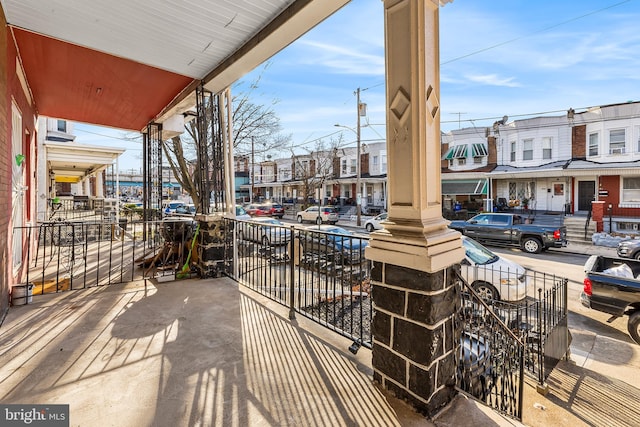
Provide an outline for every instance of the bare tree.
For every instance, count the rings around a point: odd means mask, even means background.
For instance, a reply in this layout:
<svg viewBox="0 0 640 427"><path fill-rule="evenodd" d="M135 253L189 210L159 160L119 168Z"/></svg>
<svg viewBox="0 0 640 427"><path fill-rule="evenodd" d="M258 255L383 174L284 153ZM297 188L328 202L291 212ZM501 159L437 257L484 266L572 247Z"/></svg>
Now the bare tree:
<svg viewBox="0 0 640 427"><path fill-rule="evenodd" d="M300 182L300 189L303 199L303 209L307 207L310 198L315 198L316 190L321 189L319 196L321 204L323 197L323 191L326 181L336 177L338 172L335 165L338 147L342 145L342 135L337 139L333 138L327 143L323 140L319 140L315 145L314 149L307 150L307 154L296 155L292 151L292 177L296 180Z"/></svg>
<svg viewBox="0 0 640 427"><path fill-rule="evenodd" d="M232 97L233 147L240 154L245 154L251 152L251 139L253 139L258 149L255 154L260 154L283 148L289 143L291 136L283 134L279 118L274 110L277 100L272 101L269 105L256 104L250 100L257 90L260 76L255 81L250 84L249 89ZM198 206L203 195L199 194L197 182L205 178L204 173L197 165L196 141L199 139L197 121L195 120L188 123L184 134L163 142L163 151L176 179L181 186L191 197L194 204ZM208 131L212 132L212 123L205 123ZM245 83L240 83L233 88L238 89L243 88ZM212 116L210 109L204 115L208 118ZM215 108L213 105L208 104L207 109Z"/></svg>

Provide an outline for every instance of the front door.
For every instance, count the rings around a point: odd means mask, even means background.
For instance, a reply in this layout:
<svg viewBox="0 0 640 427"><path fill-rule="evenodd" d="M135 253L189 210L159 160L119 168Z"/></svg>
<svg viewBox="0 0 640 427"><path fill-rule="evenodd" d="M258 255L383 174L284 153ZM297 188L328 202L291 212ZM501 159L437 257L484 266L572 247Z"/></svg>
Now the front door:
<svg viewBox="0 0 640 427"><path fill-rule="evenodd" d="M565 190L565 183L559 182L553 182L551 189L551 210L560 212L564 211L566 201Z"/></svg>
<svg viewBox="0 0 640 427"><path fill-rule="evenodd" d="M590 211L591 209L592 201L595 200L595 181L578 181L578 211Z"/></svg>

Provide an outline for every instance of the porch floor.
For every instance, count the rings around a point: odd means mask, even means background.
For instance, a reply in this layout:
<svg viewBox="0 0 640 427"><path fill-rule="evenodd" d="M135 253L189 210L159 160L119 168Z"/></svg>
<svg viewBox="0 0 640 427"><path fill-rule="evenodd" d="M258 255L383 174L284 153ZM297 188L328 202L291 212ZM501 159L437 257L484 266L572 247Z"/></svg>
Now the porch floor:
<svg viewBox="0 0 640 427"><path fill-rule="evenodd" d="M0 401L5 404L69 404L71 426L209 426L213 425L236 426L351 426L520 425L461 395L433 423L377 387L372 380L371 351L362 347L356 356L347 351L350 341L298 315L296 320L290 322L287 309L225 278L158 283L142 281L34 297L32 304L11 308L0 330Z"/></svg>

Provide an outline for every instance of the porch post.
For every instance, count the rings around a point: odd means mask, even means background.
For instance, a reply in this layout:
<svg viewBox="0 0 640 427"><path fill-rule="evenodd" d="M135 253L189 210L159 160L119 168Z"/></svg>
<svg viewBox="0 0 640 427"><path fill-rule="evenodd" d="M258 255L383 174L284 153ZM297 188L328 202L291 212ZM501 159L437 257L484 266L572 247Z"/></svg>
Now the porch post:
<svg viewBox="0 0 640 427"><path fill-rule="evenodd" d="M460 333L454 320L458 299L454 270L464 256L459 233L447 228L448 222L442 217L440 163L439 57L438 36L439 4L438 0L384 0L385 24L387 97L388 208L389 218L384 230L373 233L365 256L374 262L372 276L375 313L373 323L373 358L374 380L427 415L432 416L455 396L455 369Z"/></svg>

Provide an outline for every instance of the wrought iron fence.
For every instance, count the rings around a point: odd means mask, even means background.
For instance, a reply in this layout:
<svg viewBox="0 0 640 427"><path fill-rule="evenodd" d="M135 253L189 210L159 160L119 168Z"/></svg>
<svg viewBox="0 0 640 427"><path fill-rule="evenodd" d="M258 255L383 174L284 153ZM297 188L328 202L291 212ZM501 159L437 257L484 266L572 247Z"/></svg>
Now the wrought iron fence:
<svg viewBox="0 0 640 427"><path fill-rule="evenodd" d="M151 277L174 276L180 272L191 248L190 244L194 231L195 223L191 220L173 220L169 221L136 221L129 223L122 223L55 221L42 223L36 226L14 228L14 238L28 243L23 263L25 283L33 284L33 295L37 295L125 282Z"/></svg>
<svg viewBox="0 0 640 427"><path fill-rule="evenodd" d="M370 262L363 257L368 238L354 235L339 227L313 226L302 229L274 224L238 221L235 228L238 251L237 271L228 271L236 280L254 290L289 307L291 316L297 312L353 340L358 345L372 347L371 330L372 307L370 297Z"/></svg>

